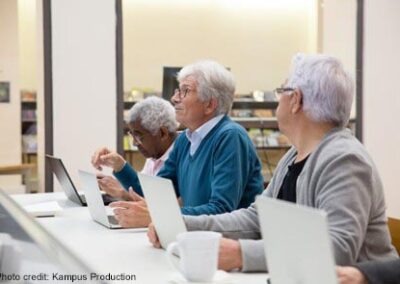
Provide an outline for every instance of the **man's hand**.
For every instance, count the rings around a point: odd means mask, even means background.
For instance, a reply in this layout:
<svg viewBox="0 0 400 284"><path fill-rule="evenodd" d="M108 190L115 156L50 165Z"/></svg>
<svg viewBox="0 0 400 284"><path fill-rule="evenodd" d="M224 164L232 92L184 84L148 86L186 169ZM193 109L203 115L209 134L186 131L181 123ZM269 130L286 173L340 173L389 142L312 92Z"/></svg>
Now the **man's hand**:
<svg viewBox="0 0 400 284"><path fill-rule="evenodd" d="M100 189L113 197L119 198L122 199L130 200L130 198L126 199L126 197L129 197L129 195L116 179L110 176L99 176L98 174L98 182Z"/></svg>
<svg viewBox="0 0 400 284"><path fill-rule="evenodd" d="M92 165L98 170L102 170L102 166L106 166L111 168L116 172L120 171L123 167L125 163L125 162L124 158L117 153L108 149L108 148L104 147L99 149L93 154L91 161Z"/></svg>
<svg viewBox="0 0 400 284"><path fill-rule="evenodd" d="M243 264L242 263L242 256L240 244L238 241L225 238L222 238L220 242L218 268L223 270L228 271L235 269L241 269Z"/></svg>
<svg viewBox="0 0 400 284"><path fill-rule="evenodd" d="M149 240L155 248L161 248L161 244L160 242L154 226L151 222L148 227L148 230L147 235Z"/></svg>
<svg viewBox="0 0 400 284"><path fill-rule="evenodd" d="M358 269L354 267L350 267L346 266L347 267L340 266L336 266L336 271L338 278L340 284L367 284L367 281L364 276Z"/></svg>
<svg viewBox="0 0 400 284"><path fill-rule="evenodd" d="M114 202L109 205L110 207L115 208L114 211L115 217L121 226L125 228L138 228L147 227L151 223L151 219L148 210L147 205L144 199L133 191L131 187L129 190L129 194L132 201L120 201Z"/></svg>

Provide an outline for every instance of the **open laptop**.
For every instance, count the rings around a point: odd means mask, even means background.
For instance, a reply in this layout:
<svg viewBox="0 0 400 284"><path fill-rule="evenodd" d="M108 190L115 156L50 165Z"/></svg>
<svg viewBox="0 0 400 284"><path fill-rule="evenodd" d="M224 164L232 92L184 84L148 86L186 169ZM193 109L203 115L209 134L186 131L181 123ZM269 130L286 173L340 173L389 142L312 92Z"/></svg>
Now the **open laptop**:
<svg viewBox="0 0 400 284"><path fill-rule="evenodd" d="M108 215L102 199L102 196L98 184L96 175L94 173L90 173L85 171L79 170L79 175L82 187L86 196L87 204L92 219L102 225L111 229L118 229L122 228L118 223L118 222L113 215Z"/></svg>
<svg viewBox="0 0 400 284"><path fill-rule="evenodd" d="M327 216L325 212L315 209L287 202L265 197L258 196L256 202L264 242L264 246L271 284L296 284L300 283L315 284L337 284L337 279L335 271L335 265L331 241L328 231L328 227Z"/></svg>
<svg viewBox="0 0 400 284"><path fill-rule="evenodd" d="M71 179L69 174L64 165L61 159L50 155L46 155L46 158L49 163L53 173L55 174L58 180L68 199L78 204L83 206L87 206L86 198L83 194L79 194ZM103 204L107 205L112 202L118 200L107 194L102 194Z"/></svg>
<svg viewBox="0 0 400 284"><path fill-rule="evenodd" d="M184 223L173 185L171 180L159 177L146 175L144 174L138 173L138 177L144 194L151 218L156 230L162 247L166 250L168 244L176 240L177 233L178 234L186 231L186 227Z"/></svg>

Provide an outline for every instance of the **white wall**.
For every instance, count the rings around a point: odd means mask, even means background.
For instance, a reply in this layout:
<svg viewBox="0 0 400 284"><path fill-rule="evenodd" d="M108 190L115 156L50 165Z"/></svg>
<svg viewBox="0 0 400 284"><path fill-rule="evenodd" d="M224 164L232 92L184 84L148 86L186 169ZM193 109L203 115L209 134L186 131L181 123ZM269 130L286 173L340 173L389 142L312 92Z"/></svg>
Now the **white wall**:
<svg viewBox="0 0 400 284"><path fill-rule="evenodd" d="M45 158L44 142L45 144L44 121L44 54L43 50L44 46L43 31L43 0L36 0L36 39L35 37L36 45L36 62L37 62L35 71L37 98L37 135L38 147L37 156L38 178L38 187L39 191L44 191L45 187Z"/></svg>
<svg viewBox="0 0 400 284"><path fill-rule="evenodd" d="M380 172L383 181L388 209L388 215L393 217L400 218L400 183L399 179L400 145L399 117L400 107L400 88L398 87L400 59L399 47L400 43L400 0L366 0L365 5L364 76L364 106L363 110L364 128L364 143L372 156Z"/></svg>
<svg viewBox="0 0 400 284"><path fill-rule="evenodd" d="M37 20L36 11L37 0L18 0L18 10L19 32L19 41L20 75L20 85L21 89L30 89L37 90L37 31Z"/></svg>
<svg viewBox="0 0 400 284"><path fill-rule="evenodd" d="M323 53L332 55L340 59L348 72L350 72L354 79L356 78L356 26L357 20L356 18L357 0L321 0L322 10L321 8L322 14L322 51ZM351 117L355 117L356 115L355 100L354 100Z"/></svg>
<svg viewBox="0 0 400 284"><path fill-rule="evenodd" d="M18 52L18 2L14 0L0 0L0 81L10 81L10 103L0 103L0 165L21 164L21 144L20 107L19 84L19 70L18 65L19 61ZM9 189L13 188L19 185L21 180L20 176L0 176L0 188Z"/></svg>
<svg viewBox="0 0 400 284"><path fill-rule="evenodd" d="M258 89L271 90L280 85L287 76L290 61L295 52L315 52L317 47L317 33L316 0L310 0L200 0L123 0L124 50L124 90L128 91L133 87L150 88L160 92L162 88L162 66L182 66L204 58L212 58L231 68L237 83L237 93L242 94Z"/></svg>
<svg viewBox="0 0 400 284"><path fill-rule="evenodd" d="M52 2L52 39L53 61L53 109L54 155L63 158L67 167L71 171L73 179L77 181L77 169L91 169L90 162L91 155L97 147L105 145L116 148L116 74L115 27L116 23L115 12L115 1L105 0L89 0L81 1L59 0Z"/></svg>

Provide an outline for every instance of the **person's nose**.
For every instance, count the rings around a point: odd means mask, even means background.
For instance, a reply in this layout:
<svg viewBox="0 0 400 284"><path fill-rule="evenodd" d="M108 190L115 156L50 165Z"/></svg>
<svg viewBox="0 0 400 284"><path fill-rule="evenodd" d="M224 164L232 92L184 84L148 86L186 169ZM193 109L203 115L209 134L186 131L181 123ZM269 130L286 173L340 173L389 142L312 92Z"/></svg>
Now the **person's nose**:
<svg viewBox="0 0 400 284"><path fill-rule="evenodd" d="M178 92L174 92L173 96L171 98L171 103L174 105L178 104L180 101L179 93Z"/></svg>

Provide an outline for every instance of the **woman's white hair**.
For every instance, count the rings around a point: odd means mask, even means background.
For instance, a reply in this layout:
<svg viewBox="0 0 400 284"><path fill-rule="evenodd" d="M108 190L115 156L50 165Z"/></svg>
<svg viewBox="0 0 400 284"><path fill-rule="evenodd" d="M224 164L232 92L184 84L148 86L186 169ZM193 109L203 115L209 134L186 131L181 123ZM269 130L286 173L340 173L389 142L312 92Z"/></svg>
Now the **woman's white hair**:
<svg viewBox="0 0 400 284"><path fill-rule="evenodd" d="M286 86L300 89L303 95L303 107L306 114L311 119L318 122L329 122L333 123L337 126L343 127L347 125L349 120L353 100L354 88L353 78L344 70L343 66L339 60L331 56L323 55L314 55L296 54L292 60L292 69Z"/></svg>
<svg viewBox="0 0 400 284"><path fill-rule="evenodd" d="M233 102L235 90L235 82L232 73L226 69L223 65L211 60L202 60L186 66L178 73L177 78L178 82L180 82L184 79L190 76L194 78L197 82L197 89L198 95L201 101L208 101L215 97L218 102L218 106L215 115L223 114L227 114L231 109Z"/></svg>
<svg viewBox="0 0 400 284"><path fill-rule="evenodd" d="M161 98L155 96L151 96L135 104L129 111L127 115L127 122L130 123L135 122L140 120L141 126L153 134L157 133L161 127L166 127L171 134L177 130L178 124L175 117L175 110L173 106L167 101Z"/></svg>

